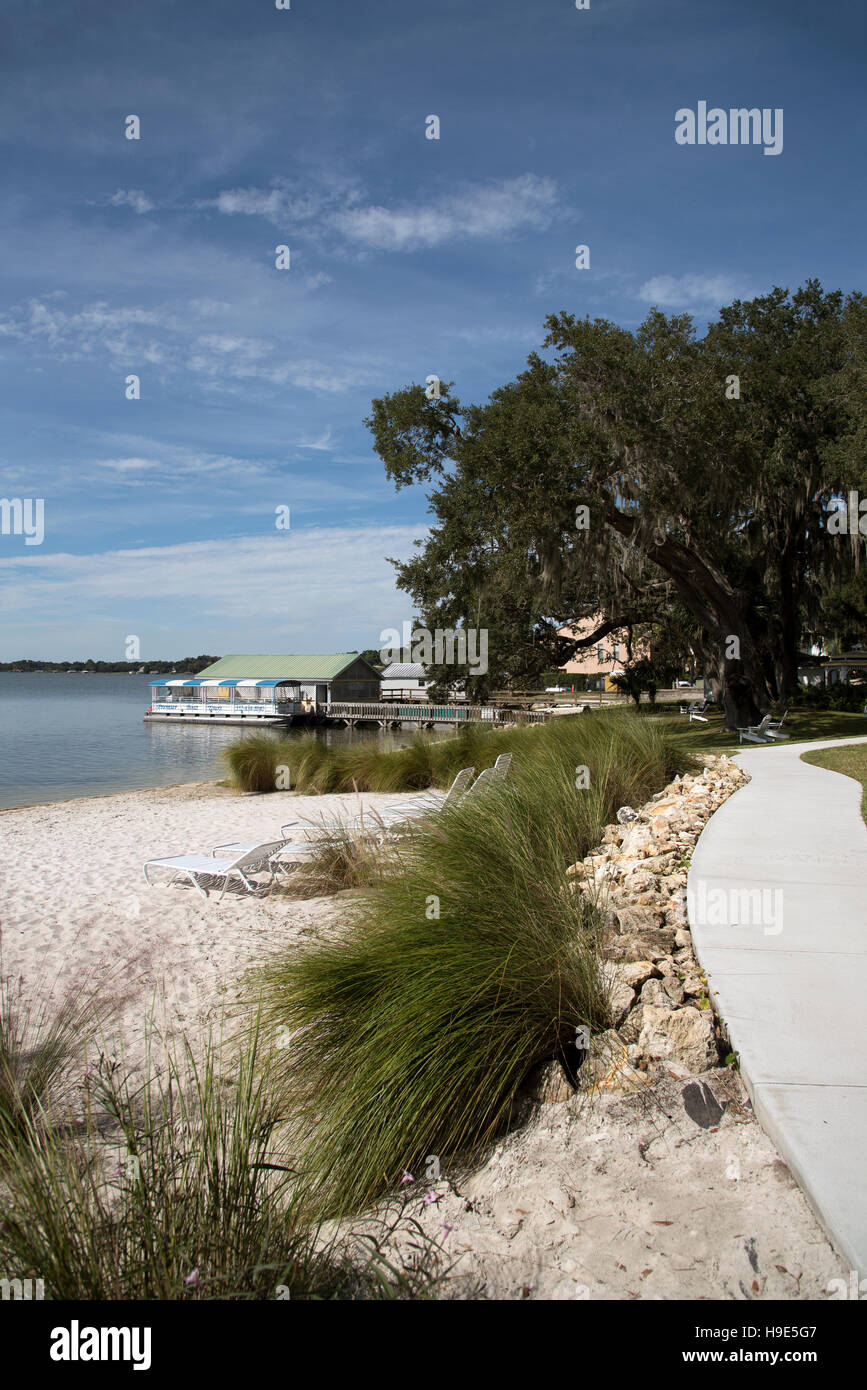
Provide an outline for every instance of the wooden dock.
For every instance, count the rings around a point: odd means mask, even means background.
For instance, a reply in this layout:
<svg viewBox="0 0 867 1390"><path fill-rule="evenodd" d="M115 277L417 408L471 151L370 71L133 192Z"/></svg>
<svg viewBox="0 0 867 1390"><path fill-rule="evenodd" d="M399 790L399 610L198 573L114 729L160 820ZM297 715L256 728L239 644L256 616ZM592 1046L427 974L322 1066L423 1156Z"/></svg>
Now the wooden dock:
<svg viewBox="0 0 867 1390"><path fill-rule="evenodd" d="M547 712L539 711L508 709L496 706L450 705L392 702L375 703L371 702L331 702L324 709L327 723L361 726L398 728L408 724L421 728L456 727L471 723L487 726L544 723L551 717Z"/></svg>

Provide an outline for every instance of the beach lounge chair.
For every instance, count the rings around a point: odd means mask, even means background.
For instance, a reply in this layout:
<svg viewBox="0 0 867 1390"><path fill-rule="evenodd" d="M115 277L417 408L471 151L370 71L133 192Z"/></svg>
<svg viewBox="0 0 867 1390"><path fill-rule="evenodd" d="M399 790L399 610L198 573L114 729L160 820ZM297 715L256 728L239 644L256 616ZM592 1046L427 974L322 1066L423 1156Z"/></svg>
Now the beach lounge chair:
<svg viewBox="0 0 867 1390"><path fill-rule="evenodd" d="M343 830L363 829L367 826L401 822L418 815L430 814L456 804L466 792L474 774L474 766L460 770L448 791L427 792L367 813L336 822L333 827L324 826L325 834L332 828ZM319 827L311 827L312 834L307 838L318 838ZM284 833L290 826L282 827Z"/></svg>
<svg viewBox="0 0 867 1390"><path fill-rule="evenodd" d="M439 812L449 803L448 798L455 789L458 780L465 773L472 775L472 768L462 770L443 800L433 803L428 807L419 803L401 803L400 807L386 808L395 812L390 820L377 822L375 818L378 813L371 813L371 819L360 828L362 833L376 839L401 826ZM301 856L308 856L329 842L328 826L320 836L296 842L282 844L272 857L271 866L275 869L289 868ZM462 794L466 798L475 797L479 792L490 786L499 784L504 777L492 767L484 770L469 789ZM342 821L333 828L342 832L357 833L359 828L354 821ZM284 860L285 855L293 856L292 861Z"/></svg>
<svg viewBox="0 0 867 1390"><path fill-rule="evenodd" d="M261 842L240 855L223 858L201 855L182 855L153 859L144 864L144 876L148 886L152 886L148 871L156 867L162 867L172 870L169 886L179 877L186 877L203 897L208 898L208 890L199 882L200 878L216 877L224 879L218 901L222 899L231 877L238 877L247 889L255 892L256 884L251 881L251 874L267 870L273 878L272 856L280 849L283 841Z"/></svg>
<svg viewBox="0 0 867 1390"><path fill-rule="evenodd" d="M212 852L212 856L230 857L235 858L247 852L255 850L260 842L256 841L232 842L215 846ZM281 828L282 841L287 843L291 837L286 832L291 829L295 828L295 833L304 834L304 822L298 821L289 823Z"/></svg>

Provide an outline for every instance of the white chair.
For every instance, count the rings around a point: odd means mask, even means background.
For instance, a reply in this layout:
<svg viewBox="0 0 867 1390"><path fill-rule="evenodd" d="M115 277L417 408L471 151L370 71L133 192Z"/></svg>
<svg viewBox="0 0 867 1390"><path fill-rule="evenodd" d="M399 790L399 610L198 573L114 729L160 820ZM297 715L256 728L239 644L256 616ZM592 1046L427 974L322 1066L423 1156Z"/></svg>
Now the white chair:
<svg viewBox="0 0 867 1390"><path fill-rule="evenodd" d="M740 744L744 741L765 744L772 741L773 735L768 732L771 722L771 715L767 714L758 726L738 727L739 739Z"/></svg>
<svg viewBox="0 0 867 1390"><path fill-rule="evenodd" d="M282 841L261 842L240 854L225 858L201 855L184 855L159 858L148 861L144 866L144 876L148 886L152 886L148 871L156 867L163 867L173 871L167 887L179 877L186 877L204 898L208 898L208 892L199 881L200 878L216 877L224 879L218 901L222 899L231 877L238 877L249 891L255 891L257 885L251 881L251 874L267 870L273 879L272 856L281 849Z"/></svg>
<svg viewBox="0 0 867 1390"><path fill-rule="evenodd" d="M370 825L386 825L407 820L420 815L431 814L458 803L467 790L474 774L474 766L460 770L447 792L435 791L427 792L400 802L337 822L332 826L324 826L325 833L334 828L342 830L363 830Z"/></svg>
<svg viewBox="0 0 867 1390"><path fill-rule="evenodd" d="M429 814L439 814L449 803L448 799L458 783L459 778L464 778L461 786L465 785L464 774L472 775L473 768L462 770L443 800L432 804L430 809L418 803L401 803L400 807L391 808L395 813L390 820L380 819L378 826L374 818L379 814L373 811L367 828L362 825L361 833L374 838L381 838L390 831L418 820ZM273 853L271 867L278 870L293 865L301 855L307 857L329 844L329 827L325 826L321 835L303 841L283 844ZM499 784L505 775L497 772L493 766L483 770L469 789L457 800L466 800L493 785ZM331 828L331 834L337 831L353 835L360 833L354 821L341 821ZM284 861L284 855L293 855L292 861Z"/></svg>

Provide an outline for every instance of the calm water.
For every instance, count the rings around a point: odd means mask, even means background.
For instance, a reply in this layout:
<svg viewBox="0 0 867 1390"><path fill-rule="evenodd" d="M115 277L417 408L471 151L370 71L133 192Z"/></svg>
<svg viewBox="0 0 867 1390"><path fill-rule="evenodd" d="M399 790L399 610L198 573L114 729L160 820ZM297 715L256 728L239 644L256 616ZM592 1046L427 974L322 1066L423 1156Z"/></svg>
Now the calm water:
<svg viewBox="0 0 867 1390"><path fill-rule="evenodd" d="M142 788L218 779L226 774L220 751L246 734L242 728L191 727L145 723L142 718L150 702L149 680L144 676L121 674L90 674L0 673L0 808ZM374 737L394 745L406 741L409 735L378 735L373 731L319 730L328 742L358 741Z"/></svg>

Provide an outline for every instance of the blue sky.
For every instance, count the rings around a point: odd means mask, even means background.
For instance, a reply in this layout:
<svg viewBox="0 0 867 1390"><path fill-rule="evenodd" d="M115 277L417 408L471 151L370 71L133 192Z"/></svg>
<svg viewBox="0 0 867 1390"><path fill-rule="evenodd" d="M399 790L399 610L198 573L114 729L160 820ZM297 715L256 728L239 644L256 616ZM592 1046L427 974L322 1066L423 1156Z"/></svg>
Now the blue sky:
<svg viewBox="0 0 867 1390"><path fill-rule="evenodd" d="M862 1L595 0L582 12L569 0L293 0L288 12L265 0L143 0L132 4L5 0L0 25L0 126L5 194L0 207L0 497L45 498L45 538L40 547L0 534L0 657L123 659L126 635L139 635L143 659L206 651L315 651L378 646L380 632L412 616L384 556L406 556L430 522L422 490L393 492L362 423L372 398L438 373L466 400L480 399L521 370L548 313L563 309L637 326L652 304L707 320L721 303L816 276L828 287L865 288L863 85L866 26ZM768 158L760 147L676 145L675 110L708 106L784 109L784 152ZM141 118L141 140L124 138L127 115ZM590 270L575 269L577 244L590 245ZM125 399L127 375L140 376L141 400ZM275 269L277 245L291 247L291 269ZM276 507L291 508L291 530L275 529ZM425 139L425 118L440 116L440 140Z"/></svg>

